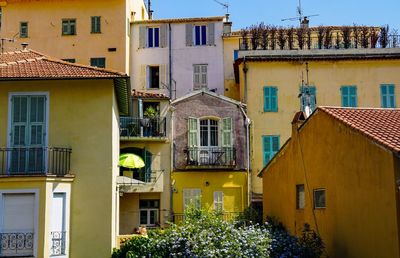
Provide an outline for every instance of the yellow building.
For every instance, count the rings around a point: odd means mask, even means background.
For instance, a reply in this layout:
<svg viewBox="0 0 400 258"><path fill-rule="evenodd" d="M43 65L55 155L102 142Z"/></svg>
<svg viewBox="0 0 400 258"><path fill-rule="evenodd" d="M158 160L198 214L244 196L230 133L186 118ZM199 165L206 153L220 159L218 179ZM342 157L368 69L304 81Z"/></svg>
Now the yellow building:
<svg viewBox="0 0 400 258"><path fill-rule="evenodd" d="M121 168L120 175L117 179L120 195L120 206L119 233L122 237L133 234L135 229L141 226L152 228L160 226L164 227L169 219L171 213L170 200L170 175L171 167L170 126L169 98L162 94L148 93L133 90L131 100L132 105L129 116L122 116L120 119L120 136L121 146L120 153L131 153L141 156L145 163L145 167L138 169L130 169Z"/></svg>
<svg viewBox="0 0 400 258"><path fill-rule="evenodd" d="M130 22L149 18L143 0L65 0L61 1L47 0L32 1L18 0L0 0L1 16L0 38L16 39L14 43L6 41L3 47L5 51L12 51L18 49L20 43L28 43L30 48L70 62L74 62L117 70L125 73L129 73L129 66Z"/></svg>
<svg viewBox="0 0 400 258"><path fill-rule="evenodd" d="M92 67L72 64L47 57L29 50L1 53L0 58L0 134L0 231L1 238L0 256L12 257L17 256L44 258L52 256L77 258L86 257L110 257L118 232L117 220L119 195L116 189L116 180L118 173L119 138L119 114L128 114L129 79L126 75Z"/></svg>
<svg viewBox="0 0 400 258"><path fill-rule="evenodd" d="M271 216L278 218L293 234L300 235L304 223L310 224L312 228L318 232L326 245L326 257L377 257L388 258L400 256L400 216L399 212L400 146L400 109L319 107L306 121L302 113L298 113L292 123L293 128L291 137L261 172L264 194L263 199L264 217Z"/></svg>
<svg viewBox="0 0 400 258"><path fill-rule="evenodd" d="M172 112L172 134L174 155L173 160L173 171L171 177L173 217L175 222L182 220L185 209L192 203L195 207L210 210L219 210L223 212L226 219L232 219L244 210L248 205L248 198L249 144L248 139L249 131L247 115L244 111L245 107L242 103L203 89L174 100L171 105Z"/></svg>
<svg viewBox="0 0 400 258"><path fill-rule="evenodd" d="M240 82L240 100L247 104L247 114L252 119L251 140L252 187L253 197L258 197L262 192L262 184L257 175L290 136L291 130L289 123L296 112L300 110L311 112L318 105L328 105L348 107L396 107L400 101L400 93L398 88L400 84L400 75L397 71L400 67L400 48L381 48L377 49L322 49L300 50L269 50L239 51L236 67ZM253 198L255 202L258 198Z"/></svg>

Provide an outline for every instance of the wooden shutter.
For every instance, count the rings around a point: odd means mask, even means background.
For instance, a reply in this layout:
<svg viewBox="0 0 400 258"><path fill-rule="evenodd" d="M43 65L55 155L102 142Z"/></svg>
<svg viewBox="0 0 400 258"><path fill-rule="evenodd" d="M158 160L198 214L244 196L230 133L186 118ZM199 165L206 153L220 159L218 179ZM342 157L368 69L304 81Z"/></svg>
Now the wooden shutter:
<svg viewBox="0 0 400 258"><path fill-rule="evenodd" d="M189 117L188 122L188 147L198 147L198 120L197 118Z"/></svg>
<svg viewBox="0 0 400 258"><path fill-rule="evenodd" d="M222 135L221 139L221 143L222 147L231 147L233 146L232 137L233 126L231 117L227 117L229 118L224 118L222 119L221 134Z"/></svg>
<svg viewBox="0 0 400 258"><path fill-rule="evenodd" d="M200 89L201 85L200 80L200 75L201 77L200 72L200 65L194 65L193 68L193 89L196 90Z"/></svg>
<svg viewBox="0 0 400 258"><path fill-rule="evenodd" d="M215 24L213 23L208 23L208 45L215 45Z"/></svg>
<svg viewBox="0 0 400 258"><path fill-rule="evenodd" d="M167 45L167 37L168 25L166 24L164 24L160 26L160 47L166 47Z"/></svg>
<svg viewBox="0 0 400 258"><path fill-rule="evenodd" d="M192 46L193 44L193 25L191 24L186 24L186 46Z"/></svg>
<svg viewBox="0 0 400 258"><path fill-rule="evenodd" d="M268 163L270 158L271 152L271 140L270 136L263 136L263 156L264 166Z"/></svg>
<svg viewBox="0 0 400 258"><path fill-rule="evenodd" d="M381 96L381 106L382 108L386 108L388 107L387 96L387 87L386 85L382 85L380 86Z"/></svg>
<svg viewBox="0 0 400 258"><path fill-rule="evenodd" d="M140 89L146 89L147 79L147 70L148 70L146 65L141 65L140 70Z"/></svg>
<svg viewBox="0 0 400 258"><path fill-rule="evenodd" d="M350 96L350 106L353 107L357 107L357 88L355 86L351 86L349 90Z"/></svg>
<svg viewBox="0 0 400 258"><path fill-rule="evenodd" d="M349 98L348 87L343 86L342 88L341 86L341 89L342 107L348 107L349 105Z"/></svg>
<svg viewBox="0 0 400 258"><path fill-rule="evenodd" d="M145 48L146 46L146 34L147 28L144 26L140 26L139 29L139 48Z"/></svg>
<svg viewBox="0 0 400 258"><path fill-rule="evenodd" d="M159 84L160 89L162 88L169 87L167 79L168 77L167 71L168 69L167 65L163 64L159 66L160 85Z"/></svg>
<svg viewBox="0 0 400 258"><path fill-rule="evenodd" d="M13 96L11 100L12 102L12 118L11 129L12 127L11 136L11 143L12 147L19 147L28 145L27 139L27 135L26 133L28 125L28 96Z"/></svg>
<svg viewBox="0 0 400 258"><path fill-rule="evenodd" d="M271 111L277 112L278 110L278 106L277 91L278 91L276 87L271 87Z"/></svg>
<svg viewBox="0 0 400 258"><path fill-rule="evenodd" d="M201 87L207 88L208 87L208 83L206 82L208 82L207 73L208 73L207 69L207 65L202 65L200 66L201 72L200 70L201 75L200 82Z"/></svg>
<svg viewBox="0 0 400 258"><path fill-rule="evenodd" d="M391 85L388 85L388 103L390 108L396 108L395 95L395 86L393 84L389 84Z"/></svg>
<svg viewBox="0 0 400 258"><path fill-rule="evenodd" d="M264 87L264 93L263 91L264 97L264 112L270 111L271 107L270 102L270 87Z"/></svg>

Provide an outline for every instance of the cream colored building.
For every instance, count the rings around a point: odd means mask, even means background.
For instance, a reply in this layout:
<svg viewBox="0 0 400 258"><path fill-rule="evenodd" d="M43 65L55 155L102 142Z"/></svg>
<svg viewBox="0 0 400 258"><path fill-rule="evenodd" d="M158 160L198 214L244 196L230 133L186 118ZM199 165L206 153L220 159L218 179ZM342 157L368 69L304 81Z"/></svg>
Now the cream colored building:
<svg viewBox="0 0 400 258"><path fill-rule="evenodd" d="M130 23L139 20L143 20L148 18L147 10L143 0L55 0L26 1L22 0L0 0L1 12L1 21L0 38L15 39L15 42L6 41L2 48L5 52L20 49L20 43L28 43L29 47L57 58L88 65L102 67L128 73L129 69L129 61Z"/></svg>

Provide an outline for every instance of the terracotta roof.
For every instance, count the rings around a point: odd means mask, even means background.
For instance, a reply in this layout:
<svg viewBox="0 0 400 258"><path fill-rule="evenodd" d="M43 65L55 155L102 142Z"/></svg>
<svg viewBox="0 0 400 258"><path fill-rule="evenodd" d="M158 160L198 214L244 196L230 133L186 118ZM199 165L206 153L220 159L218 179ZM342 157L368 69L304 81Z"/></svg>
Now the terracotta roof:
<svg viewBox="0 0 400 258"><path fill-rule="evenodd" d="M328 107L320 107L317 109L326 113L364 135L398 155L400 154L400 109L366 108L350 108Z"/></svg>
<svg viewBox="0 0 400 258"><path fill-rule="evenodd" d="M224 21L222 20L226 17L222 16L217 16L213 17L207 17L187 18L182 18L164 19L148 20L134 21L130 23L137 24L148 24L167 23L180 23L199 22L203 22L220 21Z"/></svg>
<svg viewBox="0 0 400 258"><path fill-rule="evenodd" d="M7 52L0 55L0 80L25 79L39 79L82 78L105 78L126 77L126 74L114 71L83 65L70 63L50 57L32 50L20 50L22 51Z"/></svg>
<svg viewBox="0 0 400 258"><path fill-rule="evenodd" d="M135 90L132 90L132 92L131 96L135 98L153 99L170 99L165 94L159 93L143 92Z"/></svg>

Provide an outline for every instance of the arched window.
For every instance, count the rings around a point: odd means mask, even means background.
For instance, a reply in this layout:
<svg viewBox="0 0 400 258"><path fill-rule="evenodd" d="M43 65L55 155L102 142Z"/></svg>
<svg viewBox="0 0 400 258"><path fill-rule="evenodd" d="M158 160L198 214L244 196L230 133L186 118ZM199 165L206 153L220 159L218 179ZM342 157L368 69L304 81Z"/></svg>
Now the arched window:
<svg viewBox="0 0 400 258"><path fill-rule="evenodd" d="M218 139L218 121L214 119L201 119L200 122L200 146L203 147L212 147L219 146Z"/></svg>

